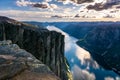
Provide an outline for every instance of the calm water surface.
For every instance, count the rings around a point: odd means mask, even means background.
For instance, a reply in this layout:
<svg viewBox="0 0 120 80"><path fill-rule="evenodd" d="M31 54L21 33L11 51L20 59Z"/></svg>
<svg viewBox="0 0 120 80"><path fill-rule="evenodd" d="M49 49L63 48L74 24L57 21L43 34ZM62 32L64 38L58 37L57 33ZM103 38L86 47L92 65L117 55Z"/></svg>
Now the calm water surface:
<svg viewBox="0 0 120 80"><path fill-rule="evenodd" d="M93 61L92 57L89 52L83 49L76 44L77 39L68 35L68 34L57 28L53 26L48 26L47 28L50 30L54 30L60 32L64 35L65 35L65 55L68 60L70 67L71 71L73 75L74 80L120 80L120 76L115 73L115 72L108 70L106 70L102 67L94 60Z"/></svg>

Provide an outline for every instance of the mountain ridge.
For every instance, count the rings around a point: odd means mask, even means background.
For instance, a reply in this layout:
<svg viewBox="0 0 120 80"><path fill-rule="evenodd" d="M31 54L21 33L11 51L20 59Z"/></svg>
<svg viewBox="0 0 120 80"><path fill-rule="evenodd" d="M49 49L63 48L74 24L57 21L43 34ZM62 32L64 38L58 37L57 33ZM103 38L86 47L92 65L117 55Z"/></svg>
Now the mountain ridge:
<svg viewBox="0 0 120 80"><path fill-rule="evenodd" d="M88 33L84 39L81 39L76 43L80 46L90 52L93 58L101 65L106 69L111 70L112 70L118 74L120 75L120 70L119 72L120 68L119 70L120 64L119 60L120 58L120 49L119 51L120 45L120 26L118 27L114 26L110 27L111 26L107 26L103 27L98 27L94 29L90 32Z"/></svg>

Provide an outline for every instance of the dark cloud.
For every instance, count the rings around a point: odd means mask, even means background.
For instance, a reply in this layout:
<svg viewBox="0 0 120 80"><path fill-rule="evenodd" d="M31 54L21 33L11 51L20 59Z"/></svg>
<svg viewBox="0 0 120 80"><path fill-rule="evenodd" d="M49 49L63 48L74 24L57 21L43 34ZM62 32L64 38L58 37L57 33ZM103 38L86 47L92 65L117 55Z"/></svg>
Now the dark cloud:
<svg viewBox="0 0 120 80"><path fill-rule="evenodd" d="M92 10L100 11L105 9L109 9L116 5L118 5L120 2L119 0L115 0L113 1L111 0L111 1L104 3L96 3L93 5L88 5L86 8L89 10L94 9Z"/></svg>
<svg viewBox="0 0 120 80"><path fill-rule="evenodd" d="M42 8L43 9L48 8L48 5L47 4L43 4L37 3L32 5L33 7Z"/></svg>
<svg viewBox="0 0 120 80"><path fill-rule="evenodd" d="M115 7L118 9L120 9L120 6Z"/></svg>
<svg viewBox="0 0 120 80"><path fill-rule="evenodd" d="M78 14L77 13L74 17L75 17L77 18L81 16Z"/></svg>
<svg viewBox="0 0 120 80"><path fill-rule="evenodd" d="M110 13L115 13L119 11L120 10L113 10L115 11L110 11Z"/></svg>
<svg viewBox="0 0 120 80"><path fill-rule="evenodd" d="M72 1L75 3L79 4L89 2L93 2L93 0L69 0ZM66 0L56 0L59 1L68 1Z"/></svg>
<svg viewBox="0 0 120 80"><path fill-rule="evenodd" d="M95 3L94 5L88 5L87 8L89 10L93 9L94 10L99 11L113 7L111 6L113 5L99 3Z"/></svg>
<svg viewBox="0 0 120 80"><path fill-rule="evenodd" d="M79 12L83 12L85 11L81 11Z"/></svg>
<svg viewBox="0 0 120 80"><path fill-rule="evenodd" d="M72 1L77 1L78 5L79 4L87 2L93 2L93 0L74 0Z"/></svg>
<svg viewBox="0 0 120 80"><path fill-rule="evenodd" d="M73 76L74 80L95 80L96 78L95 74L89 72L89 71L81 69L79 66L75 65L74 65L72 69L73 73Z"/></svg>

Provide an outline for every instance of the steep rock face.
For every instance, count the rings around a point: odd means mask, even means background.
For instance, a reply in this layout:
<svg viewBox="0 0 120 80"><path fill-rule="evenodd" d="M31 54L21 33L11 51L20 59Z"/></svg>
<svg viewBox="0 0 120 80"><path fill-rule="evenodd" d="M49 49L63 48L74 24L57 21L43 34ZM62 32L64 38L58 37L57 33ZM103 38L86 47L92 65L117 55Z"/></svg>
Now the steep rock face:
<svg viewBox="0 0 120 80"><path fill-rule="evenodd" d="M48 67L38 60L33 56L29 53L24 50L19 48L20 47L15 44L12 44L11 41L0 41L0 80L61 80L53 73L52 72Z"/></svg>
<svg viewBox="0 0 120 80"><path fill-rule="evenodd" d="M77 44L89 51L95 60L101 65L105 68L108 69L112 70L119 74L120 74L120 27L112 26L113 27L107 26L108 27L104 26L102 27L96 27L95 29L88 33L88 34L85 38L78 41Z"/></svg>
<svg viewBox="0 0 120 80"><path fill-rule="evenodd" d="M67 80L70 79L70 80L72 79L66 61L64 57L64 36L60 33L53 31L49 31L46 29L35 26L33 26L23 23L18 22L10 19L10 20L5 17L2 17L6 19L0 21L0 40L6 39L8 40L12 40L13 43L18 44L21 48L26 50L34 55L37 59L41 60L44 64L48 65L53 72L63 80Z"/></svg>

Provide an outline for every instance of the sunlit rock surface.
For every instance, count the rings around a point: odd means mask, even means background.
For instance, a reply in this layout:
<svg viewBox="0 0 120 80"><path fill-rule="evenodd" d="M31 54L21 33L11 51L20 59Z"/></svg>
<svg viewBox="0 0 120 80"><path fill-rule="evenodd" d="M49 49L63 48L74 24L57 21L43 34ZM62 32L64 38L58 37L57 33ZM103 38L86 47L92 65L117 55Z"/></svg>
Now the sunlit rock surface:
<svg viewBox="0 0 120 80"><path fill-rule="evenodd" d="M14 44L13 45L11 41L0 41L0 80L10 80L8 79L13 80L60 80L48 67L38 60L33 56L29 53L22 49L20 49L18 45Z"/></svg>

